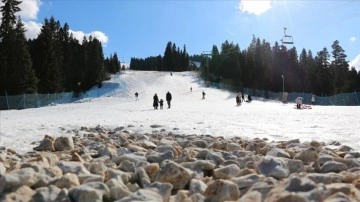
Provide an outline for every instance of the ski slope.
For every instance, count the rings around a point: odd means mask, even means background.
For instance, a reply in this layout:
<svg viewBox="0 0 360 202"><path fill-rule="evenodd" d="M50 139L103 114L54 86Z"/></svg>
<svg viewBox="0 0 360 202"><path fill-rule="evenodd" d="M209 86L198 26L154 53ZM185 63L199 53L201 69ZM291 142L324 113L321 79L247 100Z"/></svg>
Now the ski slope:
<svg viewBox="0 0 360 202"><path fill-rule="evenodd" d="M175 72L172 77L169 72L139 71L127 70L115 75L100 88L95 87L99 92L100 97L88 98L75 103L61 104L46 107L20 110L0 111L0 146L15 148L19 153L32 150L34 141L40 141L46 134L54 136L65 135L72 135L66 132L72 129L78 129L83 126L88 127L94 127L98 125L114 128L123 126L127 131L141 133L161 132L180 134L204 134L227 137L232 136L240 136L246 138L267 138L271 140L284 140L299 139L303 141L317 140L327 143L336 141L350 146L360 151L360 107L330 106L315 106L311 109L305 110L294 110L294 103L285 104L275 101L267 102L255 100L250 103L243 103L240 107L236 106L235 98L236 94L229 91L205 87L201 79L193 72ZM153 97L156 92L159 98L165 100L165 95L168 90L173 95L172 106L169 110L164 102L164 110L154 110L152 106ZM206 94L206 100L201 100L203 90ZM139 101L135 100L135 92L139 92Z"/></svg>

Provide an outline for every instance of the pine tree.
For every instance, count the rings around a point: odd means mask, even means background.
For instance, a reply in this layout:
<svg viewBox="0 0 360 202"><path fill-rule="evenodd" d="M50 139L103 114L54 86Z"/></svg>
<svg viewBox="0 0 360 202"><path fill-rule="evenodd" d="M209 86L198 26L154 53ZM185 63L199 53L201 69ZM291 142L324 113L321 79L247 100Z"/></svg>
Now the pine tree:
<svg viewBox="0 0 360 202"><path fill-rule="evenodd" d="M19 8L19 4L22 2L18 0L2 0L3 6L1 6L2 17L2 21L0 27L0 41L4 41L4 37L6 37L10 34L11 34L14 29L17 22L17 17L16 19L15 13L19 12L21 9Z"/></svg>
<svg viewBox="0 0 360 202"><path fill-rule="evenodd" d="M333 89L331 84L333 79L332 75L330 73L330 67L329 60L330 56L328 51L326 47L324 47L323 50L318 52L316 58L315 56L316 68L316 83L315 85L317 89L317 94L322 95L329 95L332 93Z"/></svg>
<svg viewBox="0 0 360 202"><path fill-rule="evenodd" d="M347 85L347 78L349 70L349 65L347 61L346 60L347 55L346 55L344 50L343 49L339 44L339 40L335 40L332 45L332 50L333 48L332 55L333 59L331 63L331 69L330 69L333 76L333 86L334 90L333 93L336 94L346 90L348 86Z"/></svg>
<svg viewBox="0 0 360 202"><path fill-rule="evenodd" d="M167 71L173 71L174 68L173 53L172 47L172 43L173 42L169 41L166 46L163 59L164 63L164 70Z"/></svg>
<svg viewBox="0 0 360 202"><path fill-rule="evenodd" d="M35 41L34 49L32 51L34 67L38 78L40 79L39 86L39 93L57 93L63 91L63 54L61 48L60 37L59 32L60 26L60 22L56 21L54 17L49 18L51 19L45 19L40 33L38 37Z"/></svg>
<svg viewBox="0 0 360 202"><path fill-rule="evenodd" d="M32 68L32 63L25 36L25 28L19 17L16 21L15 13L21 10L19 8L20 1L12 0L3 0L4 6L1 7L1 11L3 16L2 22L0 26L0 56L1 62L0 61L1 74L1 94L7 93L10 94L32 93L36 91L37 87L38 81Z"/></svg>

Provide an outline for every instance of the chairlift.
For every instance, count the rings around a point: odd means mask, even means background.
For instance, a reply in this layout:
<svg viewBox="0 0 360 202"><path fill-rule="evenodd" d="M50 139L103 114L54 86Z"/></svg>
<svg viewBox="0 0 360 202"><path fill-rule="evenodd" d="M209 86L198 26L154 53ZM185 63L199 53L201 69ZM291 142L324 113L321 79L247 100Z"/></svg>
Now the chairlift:
<svg viewBox="0 0 360 202"><path fill-rule="evenodd" d="M287 48L286 45L293 44L294 44L293 39L293 37L289 35L286 34L286 29L288 28L284 27L284 35L282 39L280 39L281 43L281 46L280 44L277 51L280 52L286 52Z"/></svg>
<svg viewBox="0 0 360 202"><path fill-rule="evenodd" d="M282 39L281 40L282 44L294 44L293 39L293 37L289 35L286 34L286 29L288 28L284 27L284 35Z"/></svg>

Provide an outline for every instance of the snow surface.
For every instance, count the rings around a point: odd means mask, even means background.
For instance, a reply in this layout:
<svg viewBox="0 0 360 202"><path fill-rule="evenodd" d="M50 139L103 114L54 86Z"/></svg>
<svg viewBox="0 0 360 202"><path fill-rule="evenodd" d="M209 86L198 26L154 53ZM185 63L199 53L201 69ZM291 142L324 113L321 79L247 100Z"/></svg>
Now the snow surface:
<svg viewBox="0 0 360 202"><path fill-rule="evenodd" d="M53 106L20 110L8 110L0 112L0 146L11 147L22 153L30 150L39 144L34 145L33 141L40 141L46 134L54 136L67 135L67 130L78 129L83 126L88 127L95 127L99 125L104 127L113 128L123 126L127 130L132 132L147 133L164 130L176 134L207 134L217 136L239 136L251 139L257 137L272 140L289 140L298 138L301 142L315 140L327 143L337 141L350 146L360 151L360 107L349 106L315 106L311 109L296 110L293 103L284 104L280 102L255 100L250 103L244 103L238 108L235 103L235 92L205 87L202 80L193 72L175 72L172 77L169 72L137 71L127 70L118 75L114 75L111 80L105 82L102 88L98 89L98 97L83 99L76 103L60 104ZM154 110L152 106L152 98L155 93L164 101L164 110ZM171 108L167 109L165 95L167 91L171 92L173 99ZM137 102L134 95L136 91L140 94ZM201 99L203 90L206 94L206 100Z"/></svg>

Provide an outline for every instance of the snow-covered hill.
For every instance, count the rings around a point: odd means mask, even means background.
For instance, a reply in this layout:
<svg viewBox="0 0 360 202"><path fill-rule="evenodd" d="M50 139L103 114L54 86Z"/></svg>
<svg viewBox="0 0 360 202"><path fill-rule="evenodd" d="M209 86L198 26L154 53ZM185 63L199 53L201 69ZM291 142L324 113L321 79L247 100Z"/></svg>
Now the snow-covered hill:
<svg viewBox="0 0 360 202"><path fill-rule="evenodd" d="M65 134L67 130L83 126L92 127L99 125L107 127L117 127L124 126L126 130L141 133L150 133L154 131L162 131L183 134L206 134L220 136L240 136L250 138L265 138L277 140L288 140L298 138L303 141L312 140L323 141L327 143L331 141L338 141L360 150L360 107L330 106L316 106L308 110L294 110L294 103L285 104L278 102L264 102L255 100L250 103L243 103L239 108L235 104L235 93L222 90L205 87L201 79L193 72L176 72L171 76L169 72L133 71L127 70L118 75L114 75L111 80L105 82L102 88L95 87L101 96L74 103L32 109L0 111L0 146L12 147L18 151L23 152L30 150L34 147L31 143L42 139L45 134L56 136ZM154 110L152 106L153 98L155 92L163 101L168 90L173 96L171 109L167 109L165 101L163 110ZM139 101L135 100L135 92L139 92ZM206 94L206 100L201 99L203 90Z"/></svg>

